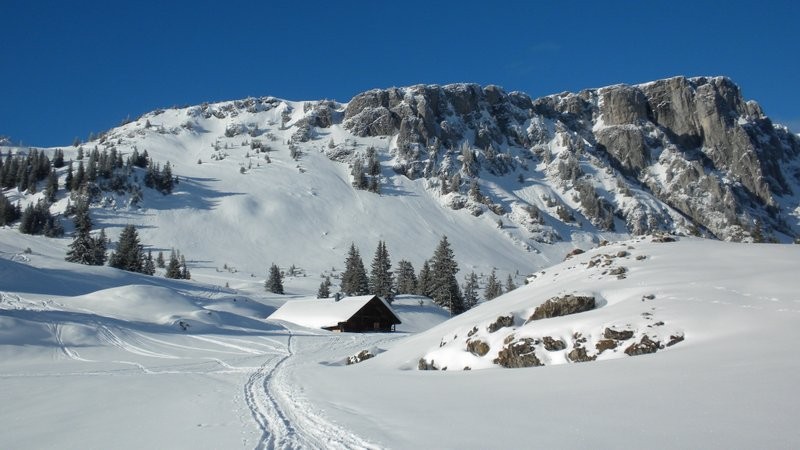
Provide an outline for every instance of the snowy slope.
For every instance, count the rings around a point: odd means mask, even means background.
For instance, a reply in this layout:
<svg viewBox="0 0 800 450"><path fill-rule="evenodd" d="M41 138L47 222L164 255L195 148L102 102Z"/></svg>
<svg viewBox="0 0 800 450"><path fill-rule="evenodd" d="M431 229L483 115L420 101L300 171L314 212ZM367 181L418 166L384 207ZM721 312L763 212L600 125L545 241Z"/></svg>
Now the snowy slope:
<svg viewBox="0 0 800 450"><path fill-rule="evenodd" d="M736 244L690 239L658 244L646 238L600 247L536 274L529 284L448 321L441 310L411 297L398 299L394 305L406 328L391 334L328 333L265 320L285 298L264 295L260 287L238 292L203 283L175 281L65 263L57 252L42 253L39 246L30 255L3 243L0 270L3 282L0 304L0 420L8 426L0 438L2 448L419 448L556 447L560 448L679 447L728 448L793 448L800 445L800 437L793 422L798 398L793 376L800 366L792 356L799 335L800 301L796 271L800 258L798 246ZM626 356L622 347L604 352L596 362L572 363L564 353L535 348L546 366L506 370L491 362L507 336L561 338L571 347L574 332L583 334L590 356L605 327L636 330L635 342L645 333L655 337L681 333L686 340L648 355ZM547 299L568 293L592 294L598 298L596 310L486 331L499 315L524 317ZM465 340L473 326L492 349L481 359L466 351ZM344 365L345 359L368 349L379 356L354 365ZM417 371L419 358L433 359L448 371ZM622 252L610 266L588 267L591 261ZM601 272L622 265L628 269L624 280Z"/></svg>
<svg viewBox="0 0 800 450"><path fill-rule="evenodd" d="M728 244L687 239L677 243L653 243L637 241L597 249L546 270L530 284L417 335L402 340L385 353L351 368L315 371L311 363L296 371L310 398L316 399L354 430L394 448L413 448L421 444L443 448L505 448L525 446L565 448L700 448L793 448L800 444L800 435L793 423L799 396L793 380L800 366L792 355L800 334L800 301L796 271L800 258L800 249L794 246ZM542 320L497 331L488 358L492 358L505 336L557 336L571 343L574 331L588 338L589 353L596 353L593 344L606 326L637 330L637 336L665 334L660 329L683 333L686 340L652 354L630 357L619 350L605 352L596 362L570 363L560 352L553 352L544 368L504 369L467 353L464 343L467 333L475 326L486 339L486 327L500 315L527 313L550 297L575 291L592 293L604 299L595 310L570 316ZM585 266L594 257L623 249L632 254L622 262L629 270L626 279L605 276ZM449 371L416 371L420 357L432 358ZM464 365L493 367L489 370L460 371ZM536 349L546 361L543 348Z"/></svg>

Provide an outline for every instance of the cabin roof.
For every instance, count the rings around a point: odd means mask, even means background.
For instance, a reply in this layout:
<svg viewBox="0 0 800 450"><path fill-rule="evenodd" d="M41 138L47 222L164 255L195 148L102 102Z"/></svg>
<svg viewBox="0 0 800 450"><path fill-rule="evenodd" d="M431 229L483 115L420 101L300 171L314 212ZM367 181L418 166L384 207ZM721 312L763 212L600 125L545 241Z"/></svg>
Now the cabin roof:
<svg viewBox="0 0 800 450"><path fill-rule="evenodd" d="M373 299L380 301L397 321L396 323L401 323L387 302L381 298L374 295L345 297L337 301L333 299L311 299L289 300L268 317L268 319L281 320L312 328L322 328L335 327L342 322L346 322Z"/></svg>

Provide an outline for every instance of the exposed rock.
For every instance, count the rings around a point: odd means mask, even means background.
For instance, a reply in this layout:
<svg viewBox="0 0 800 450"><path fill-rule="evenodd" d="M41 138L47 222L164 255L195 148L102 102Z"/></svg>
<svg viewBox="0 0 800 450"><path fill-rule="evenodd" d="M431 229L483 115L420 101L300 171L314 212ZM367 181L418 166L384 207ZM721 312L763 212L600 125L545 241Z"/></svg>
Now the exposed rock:
<svg viewBox="0 0 800 450"><path fill-rule="evenodd" d="M363 350L356 355L348 357L347 361L347 365L355 364L374 357L372 353L367 350Z"/></svg>
<svg viewBox="0 0 800 450"><path fill-rule="evenodd" d="M678 334L680 335L672 335L671 334L670 339L666 345L668 347L669 347L683 341L685 338L683 334Z"/></svg>
<svg viewBox="0 0 800 450"><path fill-rule="evenodd" d="M547 351L558 351L566 349L566 344L563 340L557 339L552 338L554 337L548 336L544 336L542 340L544 347Z"/></svg>
<svg viewBox="0 0 800 450"><path fill-rule="evenodd" d="M557 297L550 299L535 309L534 313L530 317L527 321L530 321L556 317L588 311L595 308L595 298L587 296L566 295L561 297Z"/></svg>
<svg viewBox="0 0 800 450"><path fill-rule="evenodd" d="M474 334L478 332L478 328L477 327L473 327L467 334L468 337L470 337L474 335Z"/></svg>
<svg viewBox="0 0 800 450"><path fill-rule="evenodd" d="M579 248L576 248L572 250L565 256L565 260L566 260L574 256L579 255L585 253L585 251Z"/></svg>
<svg viewBox="0 0 800 450"><path fill-rule="evenodd" d="M419 358L421 359L418 362L418 370L440 370L434 365L434 361L432 360L429 362L423 358Z"/></svg>
<svg viewBox="0 0 800 450"><path fill-rule="evenodd" d="M509 344L500 351L497 358L492 362L506 368L516 368L540 366L544 365L538 358L535 353L535 340L530 338L524 338L520 340Z"/></svg>
<svg viewBox="0 0 800 450"><path fill-rule="evenodd" d="M622 266L621 266L613 268L609 271L609 275L619 276L623 275L627 273L627 268Z"/></svg>
<svg viewBox="0 0 800 450"><path fill-rule="evenodd" d="M583 347L576 347L571 351L569 352L567 356L570 361L575 362L587 362L596 360L597 356L596 355L592 356L588 355L586 349Z"/></svg>
<svg viewBox="0 0 800 450"><path fill-rule="evenodd" d="M652 340L645 334L640 341L640 342L632 344L625 349L625 353L630 356L634 356L646 354L654 353L660 349L660 343Z"/></svg>
<svg viewBox="0 0 800 450"><path fill-rule="evenodd" d="M605 338L614 340L621 341L627 340L632 338L635 332L631 330L624 330L620 331L609 328L605 328L604 333Z"/></svg>
<svg viewBox="0 0 800 450"><path fill-rule="evenodd" d="M501 328L506 327L512 327L514 324L514 318L513 314L508 316L499 316L496 321L490 324L487 329L490 333L494 333Z"/></svg>
<svg viewBox="0 0 800 450"><path fill-rule="evenodd" d="M659 243L667 243L674 242L677 240L672 236L664 234L657 234L652 237L652 242Z"/></svg>
<svg viewBox="0 0 800 450"><path fill-rule="evenodd" d="M600 354L607 350L611 350L615 349L618 345L616 340L610 339L603 339L598 341L595 345L595 347L599 354Z"/></svg>
<svg viewBox="0 0 800 450"><path fill-rule="evenodd" d="M480 340L467 340L467 350L474 355L481 357L485 355L489 352L490 348L488 344Z"/></svg>

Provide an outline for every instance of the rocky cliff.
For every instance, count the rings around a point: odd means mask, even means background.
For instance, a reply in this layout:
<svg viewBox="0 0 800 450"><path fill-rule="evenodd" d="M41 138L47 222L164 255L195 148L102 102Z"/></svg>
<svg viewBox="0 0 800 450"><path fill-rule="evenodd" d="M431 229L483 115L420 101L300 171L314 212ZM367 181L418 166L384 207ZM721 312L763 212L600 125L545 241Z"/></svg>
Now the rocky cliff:
<svg viewBox="0 0 800 450"><path fill-rule="evenodd" d="M557 239L557 223L580 224L582 216L597 229L639 234L662 230L705 235L731 240L794 240L800 231L797 214L800 198L800 139L781 126L773 124L756 102L744 100L739 87L726 77L672 78L634 86L619 85L533 99L524 93L503 91L500 87L469 84L427 85L367 91L353 98L341 114L332 114L333 105L323 102L309 112L312 124L325 127L339 120L344 128L358 137L392 136L393 171L408 178L428 178L452 208L470 207L476 215L489 210L538 232L542 241ZM486 177L501 180L509 177L523 185L541 185L538 197L518 202L501 201L480 190Z"/></svg>

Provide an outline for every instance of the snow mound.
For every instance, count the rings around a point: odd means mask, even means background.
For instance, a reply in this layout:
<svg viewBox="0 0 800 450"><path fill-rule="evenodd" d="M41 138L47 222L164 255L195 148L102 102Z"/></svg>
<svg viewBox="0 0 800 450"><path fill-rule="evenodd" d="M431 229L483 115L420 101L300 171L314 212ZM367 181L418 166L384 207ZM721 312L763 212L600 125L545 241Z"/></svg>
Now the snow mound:
<svg viewBox="0 0 800 450"><path fill-rule="evenodd" d="M624 358L697 345L727 345L732 336L740 337L755 326L767 331L766 323L752 320L755 314L775 314L782 319L787 319L786 313L797 310L793 269L800 263L800 248L794 246L738 245L685 238L675 243L660 243L642 239L596 248L534 275L528 285L479 306L399 344L379 358L383 363L406 369L482 369L508 367L527 367ZM560 316L541 318L536 312L564 300L591 299L591 306L582 311L568 312ZM746 263L753 258L764 263L758 269Z"/></svg>

